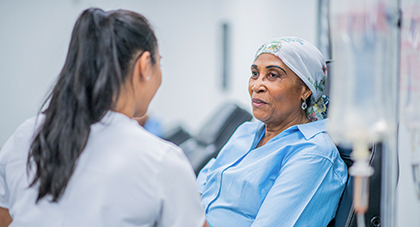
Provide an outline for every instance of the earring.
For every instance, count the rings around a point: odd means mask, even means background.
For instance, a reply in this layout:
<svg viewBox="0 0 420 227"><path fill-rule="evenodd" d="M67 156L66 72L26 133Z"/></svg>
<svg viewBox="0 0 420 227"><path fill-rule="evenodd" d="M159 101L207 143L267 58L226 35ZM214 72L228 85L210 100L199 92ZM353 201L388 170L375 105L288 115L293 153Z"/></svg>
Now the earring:
<svg viewBox="0 0 420 227"><path fill-rule="evenodd" d="M150 77L148 75L146 78L146 81L149 81L150 79Z"/></svg>
<svg viewBox="0 0 420 227"><path fill-rule="evenodd" d="M308 107L306 103L306 101L304 101L301 106L302 109L304 110Z"/></svg>

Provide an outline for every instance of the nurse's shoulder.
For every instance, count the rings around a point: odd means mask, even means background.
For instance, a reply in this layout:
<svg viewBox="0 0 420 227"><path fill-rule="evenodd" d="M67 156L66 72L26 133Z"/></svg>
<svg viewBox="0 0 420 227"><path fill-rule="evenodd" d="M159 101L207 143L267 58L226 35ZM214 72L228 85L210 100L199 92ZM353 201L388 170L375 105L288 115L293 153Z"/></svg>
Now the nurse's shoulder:
<svg viewBox="0 0 420 227"><path fill-rule="evenodd" d="M110 142L109 146L113 147L121 152L124 152L127 158L140 159L147 159L153 162L164 162L165 160L171 162L180 162L184 165L190 166L189 162L182 149L170 142L164 140L149 132L141 126L140 126L136 120L128 118L128 117L122 114L113 112L112 120L106 116L101 122L105 123L105 125L109 124L109 128L105 130L102 128L104 124L94 125L92 128L92 133L97 133L102 135L98 138L104 142Z"/></svg>
<svg viewBox="0 0 420 227"><path fill-rule="evenodd" d="M10 158L10 156L23 156L26 158L30 144L32 141L33 136L38 128L44 121L44 117L41 113L40 115L34 116L27 119L19 125L13 133L1 148L0 153L0 164L5 165ZM18 149L22 147L24 149Z"/></svg>

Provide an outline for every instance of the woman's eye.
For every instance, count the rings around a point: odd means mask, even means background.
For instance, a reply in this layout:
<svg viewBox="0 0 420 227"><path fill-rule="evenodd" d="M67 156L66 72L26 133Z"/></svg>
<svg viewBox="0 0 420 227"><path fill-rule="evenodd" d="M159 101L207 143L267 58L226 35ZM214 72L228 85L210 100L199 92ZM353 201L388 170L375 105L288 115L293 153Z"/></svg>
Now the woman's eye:
<svg viewBox="0 0 420 227"><path fill-rule="evenodd" d="M257 78L258 76L258 72L254 71L252 71L251 77L253 78Z"/></svg>
<svg viewBox="0 0 420 227"><path fill-rule="evenodd" d="M281 76L275 73L269 73L268 76L270 78L278 78Z"/></svg>

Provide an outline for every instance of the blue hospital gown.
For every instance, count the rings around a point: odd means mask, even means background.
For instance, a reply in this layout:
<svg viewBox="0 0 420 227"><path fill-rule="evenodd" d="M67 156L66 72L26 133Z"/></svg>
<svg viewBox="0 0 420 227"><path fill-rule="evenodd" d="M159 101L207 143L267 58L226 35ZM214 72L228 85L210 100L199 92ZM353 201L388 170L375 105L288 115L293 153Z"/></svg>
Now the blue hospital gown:
<svg viewBox="0 0 420 227"><path fill-rule="evenodd" d="M326 226L334 216L347 179L347 168L334 144L326 132L327 119L290 127L273 138L263 146L256 148L265 131L265 125L261 122L246 122L238 128L216 158L211 160L201 171L197 179L199 189L202 194L202 205L205 210L209 224L214 227L243 227L250 226L254 227L295 226Z"/></svg>

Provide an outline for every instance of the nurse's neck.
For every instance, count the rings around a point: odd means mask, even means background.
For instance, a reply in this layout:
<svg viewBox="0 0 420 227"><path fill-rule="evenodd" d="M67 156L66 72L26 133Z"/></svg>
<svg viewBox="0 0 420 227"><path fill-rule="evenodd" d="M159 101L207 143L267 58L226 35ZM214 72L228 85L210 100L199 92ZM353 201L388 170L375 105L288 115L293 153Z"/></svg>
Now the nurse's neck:
<svg viewBox="0 0 420 227"><path fill-rule="evenodd" d="M132 91L128 91L131 89L128 87L127 87L123 89L122 88L119 96L114 109L112 110L114 111L125 115L130 118L134 118L133 117L135 113L135 106L136 102L135 99L132 94Z"/></svg>
<svg viewBox="0 0 420 227"><path fill-rule="evenodd" d="M298 115L295 117L290 117L289 119L281 120L283 121L278 121L264 122L265 124L265 133L263 137L261 139L257 147L260 147L264 145L273 138L285 130L295 125L303 124L308 123L311 121L307 119L305 115Z"/></svg>

